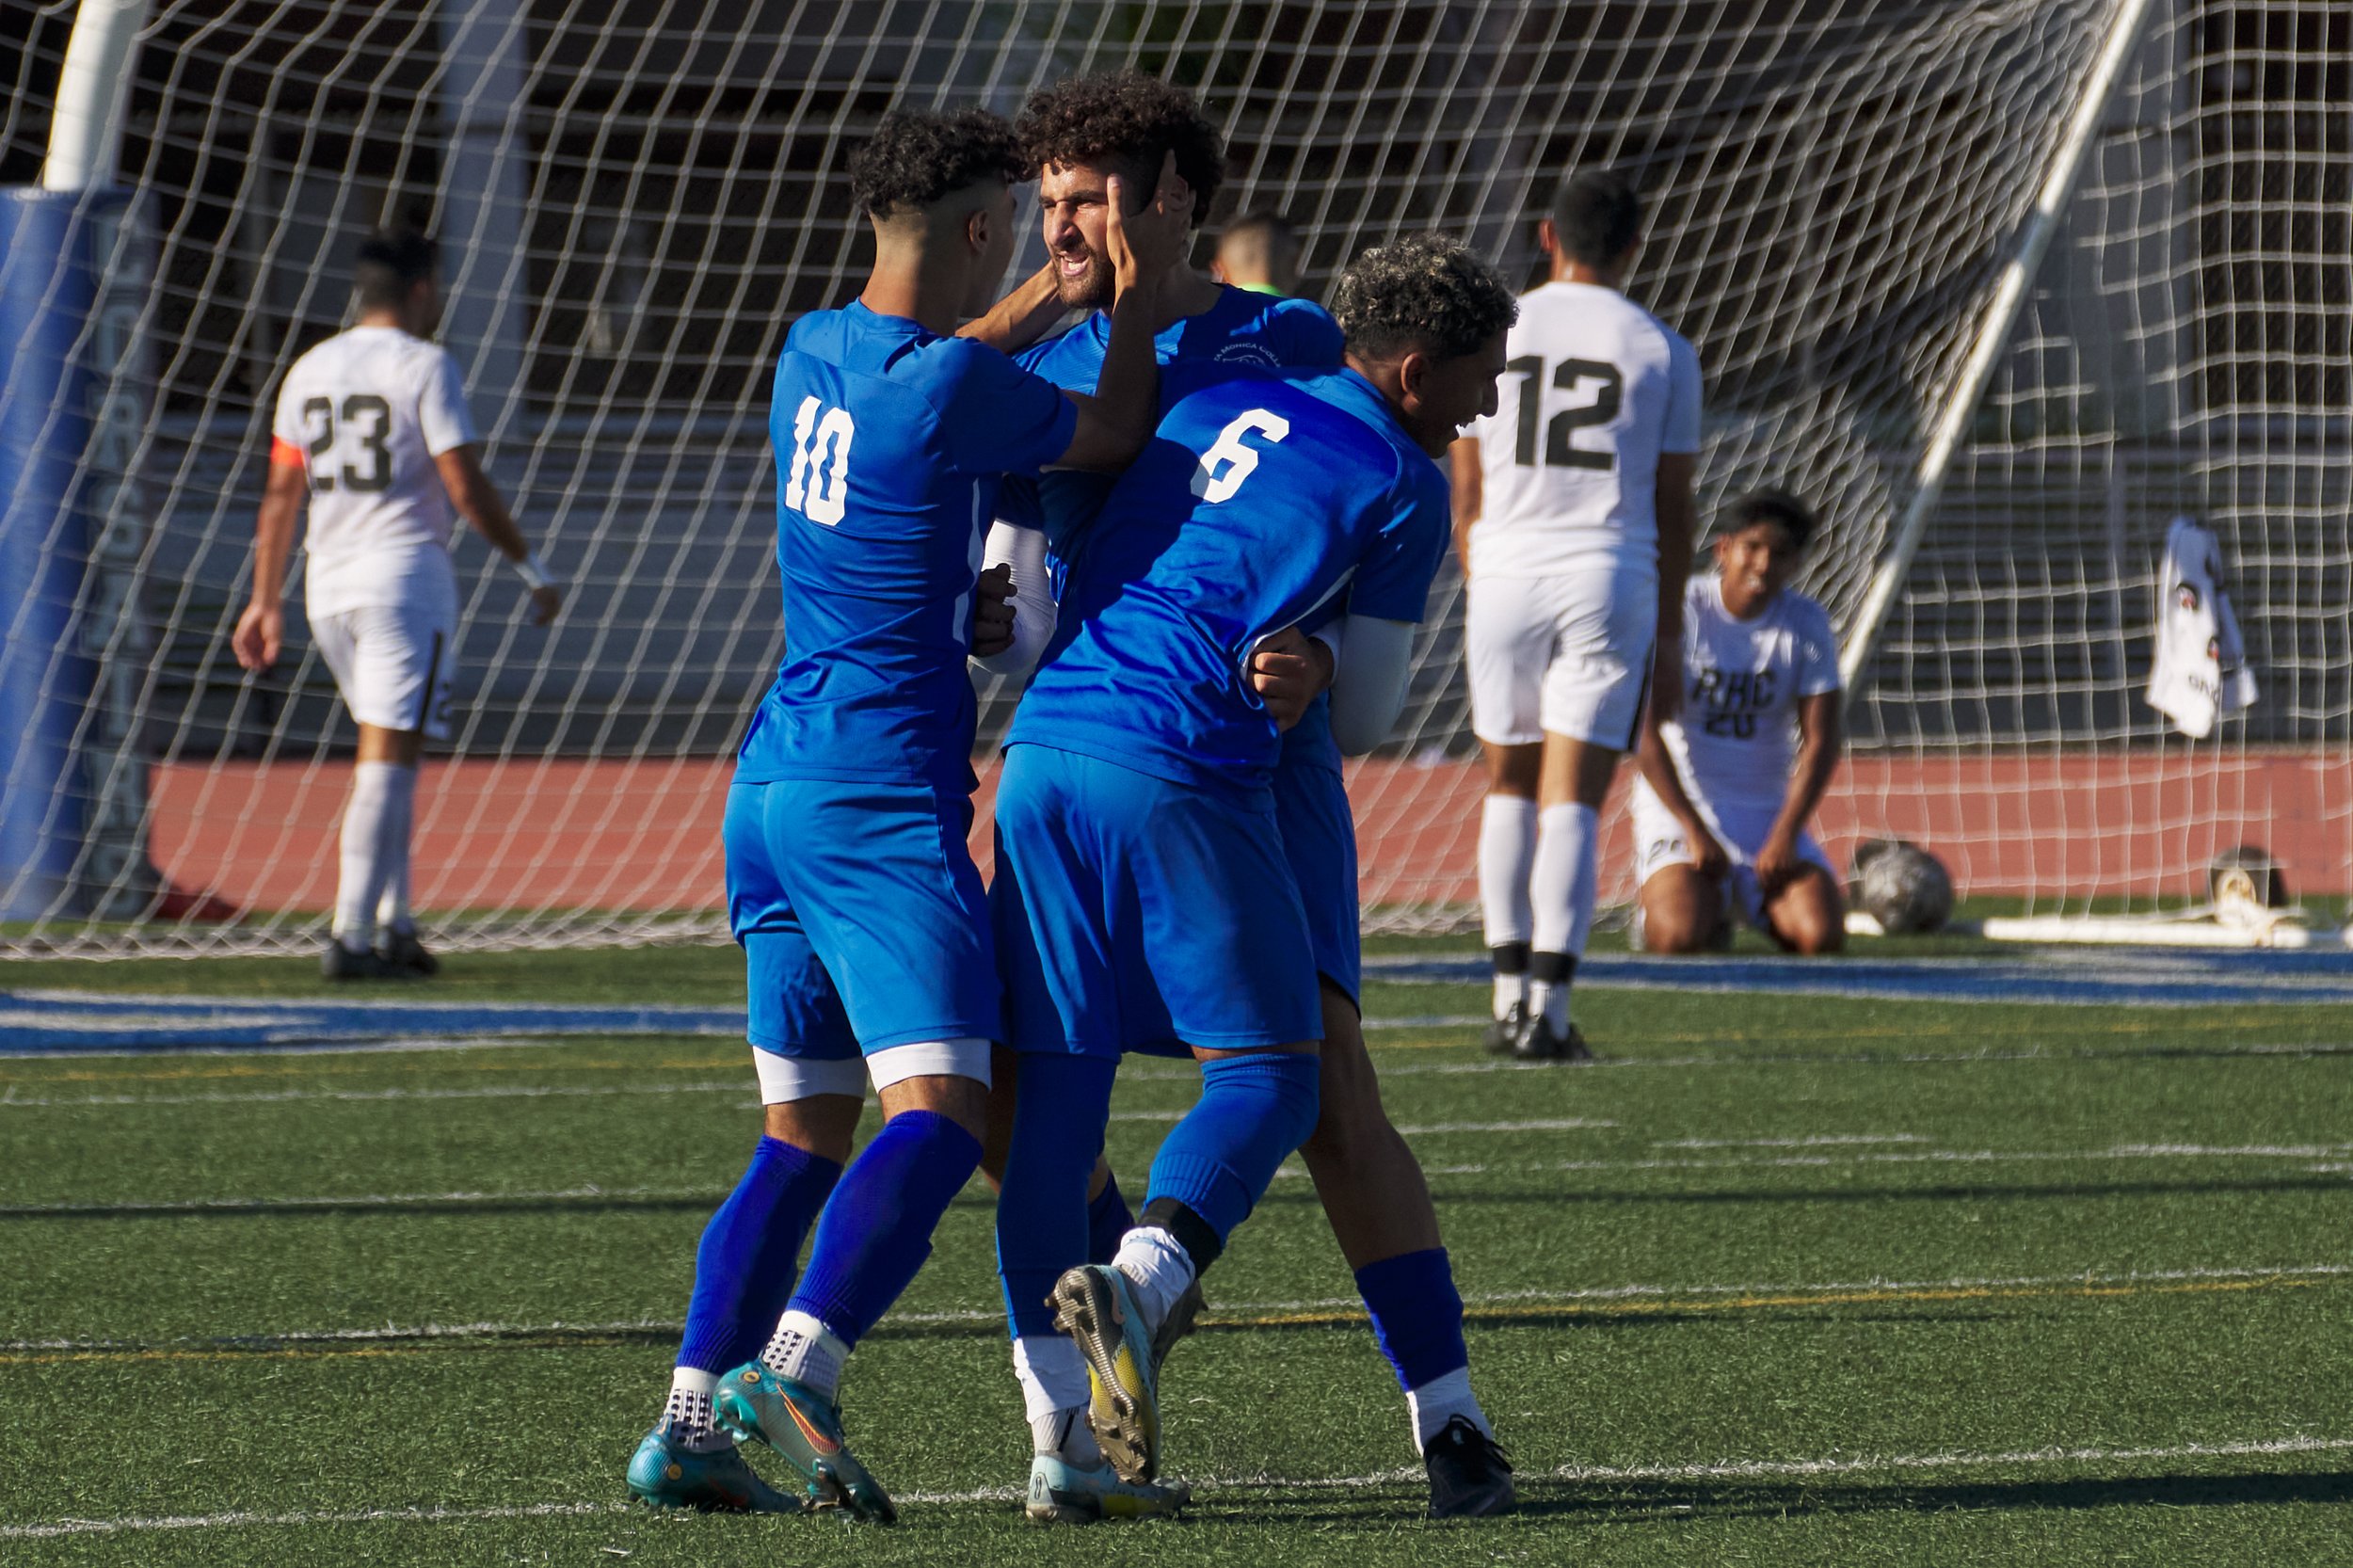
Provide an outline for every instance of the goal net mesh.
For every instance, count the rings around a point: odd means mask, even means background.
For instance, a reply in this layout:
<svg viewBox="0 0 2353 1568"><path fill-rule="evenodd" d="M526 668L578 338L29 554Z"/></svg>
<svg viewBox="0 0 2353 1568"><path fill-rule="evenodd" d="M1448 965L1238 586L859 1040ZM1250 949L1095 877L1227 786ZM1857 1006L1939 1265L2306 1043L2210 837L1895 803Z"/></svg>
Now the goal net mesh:
<svg viewBox="0 0 2353 1568"><path fill-rule="evenodd" d="M6 951L98 952L304 950L322 939L355 733L302 624L298 556L280 665L248 678L232 658L278 379L297 353L344 324L355 235L386 217L428 221L444 241L448 344L466 370L489 471L572 597L554 629L523 624L521 587L474 538L461 539L456 728L429 756L417 807L416 892L431 937L473 947L708 939L725 935L718 824L733 745L781 655L765 388L792 317L854 294L870 251L842 177L845 156L890 105L981 102L1004 111L1063 73L1134 65L1193 88L1228 132L1228 184L1208 228L1242 211L1282 212L1303 232L1312 296L1366 244L1427 227L1462 234L1533 282L1535 221L1565 171L1606 164L1644 191L1646 239L1627 289L1697 344L1707 379L1701 516L1758 483L1797 490L1826 520L1803 581L1849 624L2116 14L2114 0L1241 4L765 0L157 0L140 39L119 182L133 195L99 234L100 298L78 347L96 378L78 506L42 548L84 552L71 657L53 659L51 700L78 704L79 783L64 789L18 754L6 789L58 792L47 828L75 839L71 874L3 888ZM1858 838L1912 838L1944 856L1961 889L2050 910L2183 903L2217 848L2267 843L2302 891L2348 883L2348 405L2353 25L2333 3L2154 7L1878 647L1820 832L1838 862ZM1431 930L1474 921L1480 771L1462 671L1462 584L1450 562L1435 585L1408 708L1390 746L1353 766L1369 930ZM2260 698L2193 743L2145 706L2159 553L2176 513L2218 534ZM0 184L37 179L73 6L10 3L0 37ZM1605 901L1631 896L1623 810L1606 828ZM1015 694L984 702L984 853L989 748Z"/></svg>

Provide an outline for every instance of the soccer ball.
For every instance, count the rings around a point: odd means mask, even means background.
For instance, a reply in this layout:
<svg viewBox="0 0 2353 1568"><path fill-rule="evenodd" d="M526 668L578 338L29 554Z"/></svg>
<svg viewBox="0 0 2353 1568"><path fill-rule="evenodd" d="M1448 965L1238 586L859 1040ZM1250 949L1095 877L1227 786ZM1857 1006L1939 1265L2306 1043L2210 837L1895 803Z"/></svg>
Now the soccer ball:
<svg viewBox="0 0 2353 1568"><path fill-rule="evenodd" d="M1855 849L1851 862L1849 893L1852 905L1875 918L1886 934L1929 933L1941 929L1951 916L1953 888L1945 868L1932 855L1906 841L1890 840L1865 841Z"/></svg>

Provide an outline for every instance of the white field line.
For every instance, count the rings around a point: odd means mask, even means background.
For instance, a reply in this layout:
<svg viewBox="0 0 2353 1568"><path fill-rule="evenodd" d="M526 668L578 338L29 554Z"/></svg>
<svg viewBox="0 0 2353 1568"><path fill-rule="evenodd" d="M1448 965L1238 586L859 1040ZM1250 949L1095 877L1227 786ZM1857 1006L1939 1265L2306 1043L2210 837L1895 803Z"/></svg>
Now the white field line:
<svg viewBox="0 0 2353 1568"><path fill-rule="evenodd" d="M1652 1147L1695 1149L1758 1147L1801 1147L1922 1144L1931 1141L1919 1134L1825 1134L1792 1138L1735 1139L1689 1139L1654 1142Z"/></svg>
<svg viewBox="0 0 2353 1568"><path fill-rule="evenodd" d="M2339 1161L2348 1145L2247 1145L2122 1144L2096 1150L2025 1151L1955 1150L1895 1153L1865 1151L1833 1154L1705 1159L1598 1160L1541 1162L1424 1164L1425 1176L1552 1172L1629 1172L1640 1171L1822 1168L1846 1165L1985 1165L2013 1163L2074 1163L2105 1161L2232 1159ZM2342 1168L2334 1163L2311 1165L2312 1172L2329 1174ZM1278 1176L1292 1174L1289 1165L1278 1171Z"/></svg>
<svg viewBox="0 0 2353 1568"><path fill-rule="evenodd" d="M1935 1279L1866 1278L1858 1280L1798 1283L1753 1282L1670 1285L1641 1283L1561 1289L1541 1288L1464 1294L1466 1307L1561 1304L1706 1297L1785 1297L2113 1287L2153 1287L2284 1279L2324 1280L2353 1275L2353 1264L2320 1263L2250 1267L2200 1267L2148 1271L2086 1270L2057 1274L1959 1276ZM578 1335L683 1331L681 1320L639 1319L615 1321L523 1323L496 1321L255 1333L152 1341L69 1337L0 1341L0 1353L424 1342L568 1333ZM1355 1296L1212 1303L1210 1321L1245 1320L1288 1314L1363 1309ZM886 1322L921 1325L994 1324L1003 1321L1001 1307L890 1313Z"/></svg>
<svg viewBox="0 0 2353 1568"><path fill-rule="evenodd" d="M2313 1172L2337 1174L2353 1144L2293 1145L2121 1144L2100 1149L2043 1151L1945 1150L1897 1153L1864 1150L1833 1154L1677 1159L1673 1158L1424 1164L1425 1176L1801 1168L1855 1165L2050 1163L2222 1159L2311 1160ZM721 1187L581 1187L498 1192L468 1190L424 1192L302 1196L247 1196L106 1203L0 1204L0 1220L77 1215L156 1215L325 1208L356 1210L422 1205L455 1208L562 1201L721 1199L728 1190ZM1588 1129L1613 1124L1572 1119L1528 1122L1434 1124L1399 1128L1407 1136L1452 1135ZM1125 1112L1112 1119L1174 1121L1175 1112ZM1277 1170L1277 1178L1300 1178L1305 1171L1293 1160Z"/></svg>
<svg viewBox="0 0 2353 1568"><path fill-rule="evenodd" d="M583 1098L730 1093L743 1096L756 1086L743 1080L659 1084L552 1086L500 1085L454 1088L391 1088L368 1090L296 1090L204 1093L163 1096L97 1095L75 1096L37 1096L21 1094L14 1085L0 1093L0 1108L29 1107L223 1104L239 1103L425 1101L520 1098Z"/></svg>
<svg viewBox="0 0 2353 1568"><path fill-rule="evenodd" d="M1993 1453L1949 1452L1933 1454L1735 1460L1698 1464L1564 1465L1542 1474L1561 1482L1704 1481L2173 1462L2179 1460L2272 1457L2353 1450L2353 1438L2298 1437L2130 1448L2048 1448ZM0 1540L51 1539L67 1536L255 1527L488 1521L537 1517L626 1515L627 1506L616 1502L555 1502L509 1506L122 1517L0 1526ZM1403 1468L1347 1477L1283 1478L1262 1474L1196 1478L1193 1483L1201 1492L1269 1493L1355 1491L1418 1481L1421 1470ZM1019 1487L1005 1485L960 1491L898 1493L898 1501L920 1506L952 1506L1012 1502L1022 1495Z"/></svg>

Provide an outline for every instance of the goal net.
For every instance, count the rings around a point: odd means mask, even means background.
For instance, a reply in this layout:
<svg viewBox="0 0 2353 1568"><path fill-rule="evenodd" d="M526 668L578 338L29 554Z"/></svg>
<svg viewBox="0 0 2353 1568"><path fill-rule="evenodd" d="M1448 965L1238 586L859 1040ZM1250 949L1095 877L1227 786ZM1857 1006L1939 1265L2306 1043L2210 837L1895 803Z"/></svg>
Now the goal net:
<svg viewBox="0 0 2353 1568"><path fill-rule="evenodd" d="M91 952L303 950L322 939L354 735L290 593L291 648L269 676L247 678L227 648L242 602L277 380L298 352L344 324L356 233L389 216L427 220L442 239L450 310L441 335L465 367L489 470L572 596L552 631L523 624L521 588L474 539L461 540L457 725L428 760L417 805L416 892L430 935L470 947L708 939L725 935L718 826L732 747L780 657L765 388L789 320L855 292L869 250L841 177L845 155L891 104L982 102L1005 111L1062 73L1135 64L1194 88L1229 135L1228 189L1211 218L1278 210L1305 233L1310 296L1365 245L1416 228L1458 232L1532 281L1534 222L1564 171L1608 164L1644 191L1647 237L1628 290L1698 344L1707 381L1701 513L1761 482L1796 489L1826 519L1805 584L1852 628L2043 185L2121 15L2119 0L1264 4L776 0L154 0L135 55L116 195L81 202L75 279L0 261L0 300L80 300L62 377L44 381L23 342L0 389L0 458L14 474L69 456L56 505L11 504L3 539L11 600L0 696L25 724L0 810L0 951ZM2217 849L2265 843L2301 892L2348 885L2348 232L2353 24L2330 3L2158 4L2146 7L2064 217L1961 440L1849 716L1853 747L1819 824L1831 852L1889 834L1933 848L1962 889L2048 911L2187 901ZM1462 584L1449 563L1435 587L1408 710L1391 744L1352 768L1370 927L1429 931L1472 919L1480 773L1461 668ZM2259 697L2193 743L2144 705L2164 533L2180 513L2217 533ZM13 5L0 32L0 184L38 179L75 6ZM1631 894L1622 812L1606 831L1605 899ZM984 742L1011 712L1000 689L984 695Z"/></svg>

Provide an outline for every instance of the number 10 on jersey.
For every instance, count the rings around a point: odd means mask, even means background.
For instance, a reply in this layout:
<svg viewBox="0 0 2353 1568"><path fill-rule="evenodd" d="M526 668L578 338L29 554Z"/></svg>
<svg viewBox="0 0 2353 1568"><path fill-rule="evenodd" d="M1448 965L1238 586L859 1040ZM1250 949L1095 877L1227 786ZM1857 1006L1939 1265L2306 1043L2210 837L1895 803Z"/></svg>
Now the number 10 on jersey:
<svg viewBox="0 0 2353 1568"><path fill-rule="evenodd" d="M785 503L812 521L829 527L840 524L846 513L846 478L854 432L853 419L845 409L825 407L816 395L806 397L796 411L793 432L793 451L785 490Z"/></svg>

